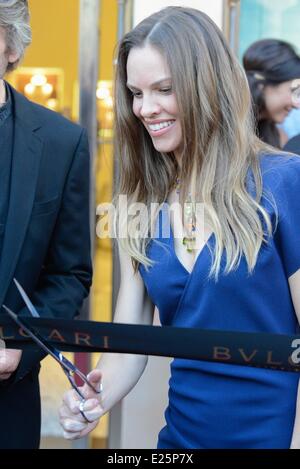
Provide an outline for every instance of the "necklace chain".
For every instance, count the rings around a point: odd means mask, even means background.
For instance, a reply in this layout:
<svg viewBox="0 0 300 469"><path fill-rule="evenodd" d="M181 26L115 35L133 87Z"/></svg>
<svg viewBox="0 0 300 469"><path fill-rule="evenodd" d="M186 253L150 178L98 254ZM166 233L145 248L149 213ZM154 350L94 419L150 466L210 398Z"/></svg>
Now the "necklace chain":
<svg viewBox="0 0 300 469"><path fill-rule="evenodd" d="M196 239L196 224L194 204L192 200L190 192L187 199L184 203L184 230L186 234L183 238L182 243L186 248L187 252L192 253L195 247ZM180 194L180 189L181 183L180 178L176 177L175 190L178 195Z"/></svg>

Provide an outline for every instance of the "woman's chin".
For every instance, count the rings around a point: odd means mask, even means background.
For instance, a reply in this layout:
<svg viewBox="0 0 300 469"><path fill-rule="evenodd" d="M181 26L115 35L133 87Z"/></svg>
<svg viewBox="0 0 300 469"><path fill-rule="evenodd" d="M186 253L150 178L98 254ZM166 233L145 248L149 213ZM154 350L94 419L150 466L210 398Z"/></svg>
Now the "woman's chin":
<svg viewBox="0 0 300 469"><path fill-rule="evenodd" d="M279 114L274 118L274 122L277 124L282 124L286 118L289 114L289 111L283 111L283 112Z"/></svg>
<svg viewBox="0 0 300 469"><path fill-rule="evenodd" d="M154 147L158 152L163 153L170 153L174 152L175 147L172 145L164 145L154 144Z"/></svg>

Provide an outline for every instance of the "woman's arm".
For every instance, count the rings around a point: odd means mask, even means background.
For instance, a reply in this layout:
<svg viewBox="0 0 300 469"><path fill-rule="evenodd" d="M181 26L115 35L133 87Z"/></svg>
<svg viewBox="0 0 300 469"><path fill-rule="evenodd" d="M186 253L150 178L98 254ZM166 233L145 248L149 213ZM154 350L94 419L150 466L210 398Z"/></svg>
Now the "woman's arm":
<svg viewBox="0 0 300 469"><path fill-rule="evenodd" d="M299 323L300 325L300 269L289 278L289 285L295 311L297 315ZM299 381L298 388L296 414L291 445L291 449L300 449L300 383Z"/></svg>
<svg viewBox="0 0 300 469"><path fill-rule="evenodd" d="M130 391L138 381L142 374L149 358L143 355L121 354L112 353L114 354L103 354L97 365L103 376L102 381L103 385L102 404L105 413L108 411ZM135 275L132 265L131 260L127 255L120 251L121 283L117 301L114 322L151 325L153 320L154 307L148 296L142 279L138 271Z"/></svg>
<svg viewBox="0 0 300 469"><path fill-rule="evenodd" d="M141 355L110 353L103 353L94 371L89 375L95 386L99 386L101 380L103 387L100 398L89 389L86 385L82 388L87 399L84 408L85 415L92 423L85 422L79 411L79 401L75 391L71 390L65 393L60 411L60 421L65 431L65 438L72 439L83 437L96 427L100 417L107 412L133 388L141 376L147 364L148 357ZM121 283L117 301L114 322L150 325L153 321L154 306L149 298L139 272L135 274L132 266L131 259L124 252L120 251Z"/></svg>

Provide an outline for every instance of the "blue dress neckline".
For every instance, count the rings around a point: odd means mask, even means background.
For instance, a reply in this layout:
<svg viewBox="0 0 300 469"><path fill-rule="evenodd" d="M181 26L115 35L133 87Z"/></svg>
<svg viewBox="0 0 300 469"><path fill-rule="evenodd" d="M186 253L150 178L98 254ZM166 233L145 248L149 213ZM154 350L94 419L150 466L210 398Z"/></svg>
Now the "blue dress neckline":
<svg viewBox="0 0 300 469"><path fill-rule="evenodd" d="M192 276L195 270L196 270L201 258L206 254L207 250L209 250L209 244L215 243L215 237L214 233L211 233L211 234L206 242L203 246L201 250L198 254L196 258L192 269L191 272L184 266L178 257L178 256L175 249L173 229L169 219L170 233L170 246L173 254L177 263L185 273L188 276Z"/></svg>

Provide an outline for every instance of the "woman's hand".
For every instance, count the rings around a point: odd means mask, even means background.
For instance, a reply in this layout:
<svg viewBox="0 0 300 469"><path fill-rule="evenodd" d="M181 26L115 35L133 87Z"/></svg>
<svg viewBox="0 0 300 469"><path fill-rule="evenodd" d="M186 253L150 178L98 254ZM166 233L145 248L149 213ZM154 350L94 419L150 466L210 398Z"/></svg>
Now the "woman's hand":
<svg viewBox="0 0 300 469"><path fill-rule="evenodd" d="M82 409L81 409L86 417L90 422L86 421L80 412L80 398L75 390L70 390L65 393L63 398L63 402L59 410L60 423L64 430L64 437L71 440L81 438L85 436L93 430L98 424L100 418L104 413L101 403L101 394L96 393L85 383L80 389L85 399ZM95 389L100 391L102 375L98 369L94 369L88 376L89 381L95 388Z"/></svg>

